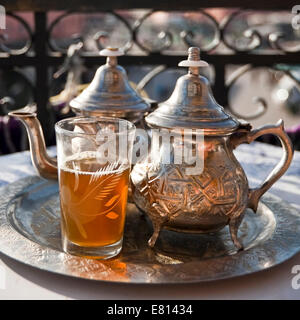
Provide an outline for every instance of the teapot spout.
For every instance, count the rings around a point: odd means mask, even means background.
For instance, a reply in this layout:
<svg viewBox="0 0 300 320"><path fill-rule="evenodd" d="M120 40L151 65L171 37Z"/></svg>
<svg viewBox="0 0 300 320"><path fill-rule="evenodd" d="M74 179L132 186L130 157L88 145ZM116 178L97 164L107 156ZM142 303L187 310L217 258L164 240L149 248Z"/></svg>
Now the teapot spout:
<svg viewBox="0 0 300 320"><path fill-rule="evenodd" d="M21 110L11 112L7 115L14 117L18 119L25 125L27 132L29 140L31 156L32 162L37 171L38 171L39 175L47 179L57 179L57 163L56 158L52 158L47 154L43 132L39 121L35 112L26 112Z"/></svg>

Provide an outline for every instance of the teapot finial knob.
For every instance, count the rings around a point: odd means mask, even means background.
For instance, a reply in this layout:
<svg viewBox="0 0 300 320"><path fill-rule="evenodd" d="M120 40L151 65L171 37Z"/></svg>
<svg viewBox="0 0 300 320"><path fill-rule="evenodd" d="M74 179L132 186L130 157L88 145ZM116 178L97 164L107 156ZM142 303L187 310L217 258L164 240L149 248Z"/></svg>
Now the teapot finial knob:
<svg viewBox="0 0 300 320"><path fill-rule="evenodd" d="M188 60L195 61L199 61L200 59L200 49L197 47L190 47L188 50Z"/></svg>
<svg viewBox="0 0 300 320"><path fill-rule="evenodd" d="M106 61L108 65L112 66L112 67L117 65L117 57L119 56L123 56L124 54L123 50L119 49L121 48L108 47L100 51L100 55L102 56L106 56L107 57L107 61Z"/></svg>
<svg viewBox="0 0 300 320"><path fill-rule="evenodd" d="M200 59L200 49L197 47L190 47L188 51L188 59L186 60L181 61L178 65L178 66L183 67L189 67L189 73L193 74L194 75L198 75L199 73L199 67L207 67L208 65L209 64L205 61Z"/></svg>

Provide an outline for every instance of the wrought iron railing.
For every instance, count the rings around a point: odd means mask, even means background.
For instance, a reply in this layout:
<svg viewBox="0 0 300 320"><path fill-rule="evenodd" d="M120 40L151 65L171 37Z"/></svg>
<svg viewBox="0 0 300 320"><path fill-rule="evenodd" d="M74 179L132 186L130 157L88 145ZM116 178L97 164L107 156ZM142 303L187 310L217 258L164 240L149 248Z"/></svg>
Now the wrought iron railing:
<svg viewBox="0 0 300 320"><path fill-rule="evenodd" d="M256 97L255 102L258 107L247 115L240 115L238 110L232 109L228 98L230 91L242 75L258 67L266 67L286 73L298 85L297 77L288 68L279 66L300 64L300 32L292 28L290 14L293 6L297 4L293 1L274 0L269 2L257 1L218 0L210 1L188 0L173 4L168 1L131 0L125 1L116 0L104 1L91 0L66 2L62 1L49 1L11 0L0 3L6 8L9 19L14 19L27 36L25 41L18 47L10 47L10 40L5 38L5 30L1 30L0 41L0 69L10 73L11 78L22 82L22 90L28 93L26 102L36 101L38 116L46 133L47 142L53 141L53 116L49 103L51 77L49 70L53 73L63 63L68 46L73 42L82 41L85 47L80 53L86 67L93 67L104 63L104 59L97 54L97 50L111 42L115 45L122 46L126 52L126 56L122 57L121 62L123 66L143 65L151 67L151 74L145 75L136 88L140 91L159 74L169 68L175 68L180 60L185 59L186 55L185 51L190 46L199 46L202 52L202 57L214 66L213 88L216 100L236 114L251 119L261 115L267 110L267 101L261 97ZM87 30L82 29L80 34L58 37L59 32L63 33L64 26L70 25L72 15L77 17L83 12L91 28ZM275 12L285 17L284 22L273 28L265 29L264 19ZM33 67L34 84L25 77L16 68ZM30 25L20 14L28 11L33 13L34 27ZM243 21L252 13L260 18L252 26ZM239 67L230 77L226 76L226 68L231 64ZM49 19L49 12L61 10L54 18ZM2 114L10 103L5 100L2 104ZM15 107L19 107L23 104L15 102ZM215 14L220 13L222 19ZM72 8L67 6L72 2ZM32 90L33 96L29 98ZM97 14L102 15L98 19ZM114 28L120 31L114 32Z"/></svg>

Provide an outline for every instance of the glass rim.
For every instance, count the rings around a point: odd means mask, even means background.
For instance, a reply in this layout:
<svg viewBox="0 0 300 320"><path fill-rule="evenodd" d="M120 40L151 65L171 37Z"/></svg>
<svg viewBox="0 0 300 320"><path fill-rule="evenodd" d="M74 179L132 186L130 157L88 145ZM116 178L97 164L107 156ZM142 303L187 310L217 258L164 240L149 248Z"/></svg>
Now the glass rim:
<svg viewBox="0 0 300 320"><path fill-rule="evenodd" d="M127 124L127 128L126 129L119 132L115 132L114 134L119 135L123 134L127 132L134 132L136 129L135 125L131 122L125 119L113 117L101 117L79 116L73 116L75 117L71 117L63 119L55 123L55 132L60 134L62 133L71 136L93 136L97 135L97 133L77 132L76 132L63 128L63 124L81 119L93 122L114 122L114 123L118 122L122 122Z"/></svg>

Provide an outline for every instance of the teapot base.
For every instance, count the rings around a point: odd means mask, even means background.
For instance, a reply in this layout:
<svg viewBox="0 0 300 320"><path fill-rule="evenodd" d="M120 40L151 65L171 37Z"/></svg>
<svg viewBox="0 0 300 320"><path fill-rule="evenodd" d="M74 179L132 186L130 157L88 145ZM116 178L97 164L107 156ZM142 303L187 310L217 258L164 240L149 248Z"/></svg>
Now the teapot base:
<svg viewBox="0 0 300 320"><path fill-rule="evenodd" d="M211 217L199 217L196 219L190 220L188 218L189 214L185 213L180 216L173 220L173 219L170 220L161 224L160 223L161 229L164 229L176 232L188 233L195 234L201 234L214 233L222 229L229 224L230 220L226 217L219 216L215 217L214 221L213 223ZM151 213L148 213L139 206L137 201L135 201L135 204L143 216L148 216L153 224L154 220L158 220L156 216L152 216Z"/></svg>
<svg viewBox="0 0 300 320"><path fill-rule="evenodd" d="M146 203L142 201L139 203L136 198L133 197L135 204L140 211L142 215L149 217L152 223L153 229L153 233L148 241L148 245L153 248L159 236L161 230L165 229L176 232L195 234L200 234L215 233L221 230L227 225L229 225L229 230L232 240L238 251L243 250L243 246L238 237L238 230L245 213L246 206L241 206L235 213L233 217L218 215L212 215L208 213L203 215L195 215L191 212L183 211L179 214L170 218L166 215L162 216L152 212L141 209L147 207Z"/></svg>

